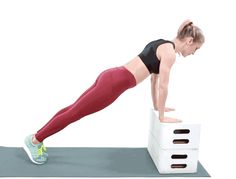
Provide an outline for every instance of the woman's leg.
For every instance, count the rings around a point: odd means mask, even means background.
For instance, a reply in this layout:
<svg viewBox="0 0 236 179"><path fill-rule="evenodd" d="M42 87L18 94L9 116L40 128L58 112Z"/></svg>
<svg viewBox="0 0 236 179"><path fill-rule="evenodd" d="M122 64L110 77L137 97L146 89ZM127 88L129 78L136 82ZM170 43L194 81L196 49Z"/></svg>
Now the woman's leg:
<svg viewBox="0 0 236 179"><path fill-rule="evenodd" d="M76 104L75 103L62 109L55 114L52 118L52 119L61 114L65 112L71 108L74 107L72 106ZM97 81L95 83L82 94L78 100L85 95L95 86Z"/></svg>
<svg viewBox="0 0 236 179"><path fill-rule="evenodd" d="M46 138L61 130L70 124L80 119L85 116L96 112L104 108L109 105L116 100L119 96L121 94L126 90L137 85L134 77L128 70L123 67L117 67L119 68L114 68L107 70L100 74L96 81L74 104L67 108L65 108L51 119L43 128L39 130L35 136L38 141L42 142Z"/></svg>
<svg viewBox="0 0 236 179"><path fill-rule="evenodd" d="M56 117L62 114L72 108L74 104L75 106L76 102L62 109L55 114L51 119L52 120ZM91 89L93 89L97 82L97 81L96 79L95 83L82 94L77 101L82 97L88 93ZM38 144L36 143L40 143L34 135L33 137L33 143ZM36 132L39 133L40 131L40 130L44 129L43 128L38 131Z"/></svg>

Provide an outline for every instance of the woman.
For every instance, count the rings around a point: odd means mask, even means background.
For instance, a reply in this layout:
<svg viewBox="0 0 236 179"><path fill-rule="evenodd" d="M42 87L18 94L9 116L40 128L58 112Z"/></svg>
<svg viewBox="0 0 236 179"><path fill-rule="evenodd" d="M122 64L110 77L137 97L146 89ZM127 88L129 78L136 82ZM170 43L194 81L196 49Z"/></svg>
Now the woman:
<svg viewBox="0 0 236 179"><path fill-rule="evenodd" d="M176 53L180 54L185 57L191 54L194 54L196 50L200 48L204 42L204 36L201 30L190 21L186 20L179 28L176 38L172 41L165 40L161 39L150 42L139 55L123 66L106 70L100 74L95 82L88 90L83 93L75 103L63 109L57 113L55 115L48 123L35 134L26 137L24 143L24 148L32 162L36 164L43 164L48 160L48 155L43 144L43 140L61 130L70 124L80 119L85 116L96 112L106 107L116 100L124 91L135 86L151 75L152 96L154 108L159 111L159 118L161 122L180 122L180 120L164 116L164 112L172 111L173 109L165 107L165 104L168 92L169 75L171 68L175 61Z"/></svg>

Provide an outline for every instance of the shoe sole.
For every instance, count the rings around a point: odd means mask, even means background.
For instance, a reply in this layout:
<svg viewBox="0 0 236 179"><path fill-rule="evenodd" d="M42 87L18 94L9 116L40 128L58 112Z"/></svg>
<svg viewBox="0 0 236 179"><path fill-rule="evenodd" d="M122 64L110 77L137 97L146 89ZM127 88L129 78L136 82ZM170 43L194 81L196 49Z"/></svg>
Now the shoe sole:
<svg viewBox="0 0 236 179"><path fill-rule="evenodd" d="M46 163L41 163L34 161L32 155L31 157L31 152L30 151L25 143L24 141L23 148L27 154L30 160L35 164L40 165L44 164Z"/></svg>

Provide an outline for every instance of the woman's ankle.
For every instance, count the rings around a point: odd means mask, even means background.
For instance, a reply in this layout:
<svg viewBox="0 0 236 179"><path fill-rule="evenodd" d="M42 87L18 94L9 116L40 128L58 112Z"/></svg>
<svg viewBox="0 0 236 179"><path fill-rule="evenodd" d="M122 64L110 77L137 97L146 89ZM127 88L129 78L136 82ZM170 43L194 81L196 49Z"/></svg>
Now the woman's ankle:
<svg viewBox="0 0 236 179"><path fill-rule="evenodd" d="M42 142L39 142L36 138L34 134L32 138L32 143L34 144L38 144Z"/></svg>

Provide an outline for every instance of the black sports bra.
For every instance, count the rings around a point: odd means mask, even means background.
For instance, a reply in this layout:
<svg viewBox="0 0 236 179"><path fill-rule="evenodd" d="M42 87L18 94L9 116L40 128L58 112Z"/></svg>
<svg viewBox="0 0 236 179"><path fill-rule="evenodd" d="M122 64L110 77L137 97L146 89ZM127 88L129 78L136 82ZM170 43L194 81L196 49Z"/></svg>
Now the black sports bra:
<svg viewBox="0 0 236 179"><path fill-rule="evenodd" d="M161 39L150 42L146 45L142 52L138 55L141 59L151 74L152 73L159 74L159 72L160 60L157 58L156 53L157 48L161 45L165 43L172 43L174 48L175 48L175 44L172 42L167 40Z"/></svg>

